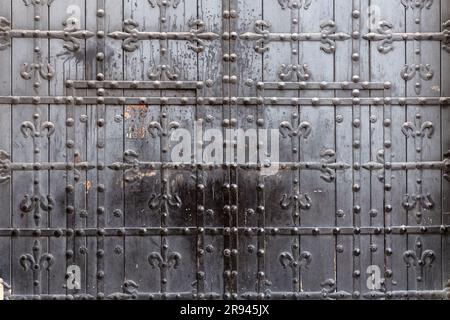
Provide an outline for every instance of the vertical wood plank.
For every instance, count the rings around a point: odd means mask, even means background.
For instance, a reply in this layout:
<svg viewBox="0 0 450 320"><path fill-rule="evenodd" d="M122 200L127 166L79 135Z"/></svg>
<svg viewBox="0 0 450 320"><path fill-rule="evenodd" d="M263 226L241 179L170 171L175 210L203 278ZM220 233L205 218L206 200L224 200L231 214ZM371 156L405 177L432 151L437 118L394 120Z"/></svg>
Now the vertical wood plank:
<svg viewBox="0 0 450 320"><path fill-rule="evenodd" d="M446 106L441 106L441 131L442 145L441 154L450 152L450 128L446 124L450 123L450 109ZM450 96L450 79L447 70L450 70L450 56L446 51L441 51L441 96ZM450 238L447 234L443 236L442 243L442 283L444 287L450 279ZM442 211L441 224L446 225L450 225L450 182L442 178ZM450 3L447 1L441 1L441 24L450 21Z"/></svg>
<svg viewBox="0 0 450 320"><path fill-rule="evenodd" d="M96 180L98 168L97 163L97 148L96 113L97 107L93 105L87 105L85 109L77 108L80 112L78 118L80 131L84 128L84 133L86 161L95 164L95 169L87 171L80 191L85 194L85 214L76 223L87 228L97 228L96 191L97 184ZM81 247L86 249L86 254L77 256L78 258L77 264L84 268L81 271L85 273L86 293L97 297L98 288L97 281L97 261L101 255L97 246L97 238L95 234L94 236L82 238L76 237L76 246ZM85 80L95 80L100 69L101 60L97 60L102 57L102 48L97 44L98 40L96 36L86 40ZM86 30L101 31L98 26L99 14L103 8L101 0L93 1L85 0L86 14ZM80 95L91 95L93 90L76 90L81 91Z"/></svg>
<svg viewBox="0 0 450 320"><path fill-rule="evenodd" d="M11 228L12 212L11 202L12 194L12 172L5 170L0 170L0 202L2 205L2 209L0 212L0 228ZM0 104L0 110L2 114L0 118L0 128L3 128L0 137L0 162L5 163L11 162L12 142L11 138L12 130L11 124L12 114L12 105ZM0 95L10 95L12 92L11 78L12 74L12 67L11 63L12 55L12 48L10 47L0 51L0 63L3 67L4 71L0 73ZM0 278L11 285L11 277L13 265L11 259L11 239L7 237L0 237L0 252L2 252L2 259L0 259ZM0 15L11 22L11 2L3 3L0 11Z"/></svg>
<svg viewBox="0 0 450 320"><path fill-rule="evenodd" d="M254 227L258 226L257 220L259 216L257 206L256 191L257 179L255 170L247 171L239 168L237 188L238 196L238 223L244 227ZM238 57L237 65L246 66L243 68L239 68L237 76L239 85L237 90L244 95L254 95L254 86L245 86L245 82L254 84L259 81L263 81L262 67L263 55L256 53L251 43L238 42L236 46L236 53ZM256 255L258 245L256 237L250 236L240 237L238 252L239 252L238 289L239 293L248 292L254 292L257 280L257 273L258 265ZM239 20L237 22L237 31L239 35L252 29L256 19L263 18L263 5L262 1L255 1L250 3L244 1L238 3ZM241 130L241 134L246 130L257 130L258 115L255 106L243 106L238 106L237 115L237 124L234 129ZM249 146L256 143L255 139L249 139L244 143ZM252 252L247 248L256 248ZM238 137L232 139L237 142Z"/></svg>
<svg viewBox="0 0 450 320"><path fill-rule="evenodd" d="M434 134L428 135L429 131L424 131L423 137L409 137L407 141L407 156L409 161L433 161L441 159L441 146L439 142L441 137L440 106L429 105L425 108L417 105L409 105L407 113L407 121L413 124L416 130L422 130L424 124L430 123L433 127ZM440 86L440 68L435 68L441 64L441 46L438 42L410 41L406 48L407 65L430 65L434 72L432 79L426 80L417 75L407 83L407 96L439 96L441 91ZM416 170L408 173L408 195L423 196L425 202L429 195L432 199L441 199L441 173L433 170ZM408 269L408 287L420 290L431 289L437 289L441 287L441 255L440 236L423 235L421 237L425 245L436 253L436 260L432 267L431 277L418 280L413 267ZM440 11L439 1L428 8L407 8L406 13L406 32L437 32L441 30L440 20L433 17L439 17ZM432 200L433 204L428 210L426 203L418 201L413 209L408 211L408 225L439 225L441 221L441 202ZM413 235L408 237L409 250L414 250L414 246L417 241L417 237Z"/></svg>
<svg viewBox="0 0 450 320"><path fill-rule="evenodd" d="M401 68L406 62L405 58L406 50L405 42L394 42L394 50L385 54L378 51L379 43L375 42L370 43L370 59L371 81L382 82L388 81L392 83L391 96L405 96L406 92L405 83L401 78L400 73ZM385 235L391 239L391 246L387 245L385 254L386 256L383 272L392 271L392 277L386 279L386 290L400 290L407 287L406 269L402 256L406 248L406 238L402 235ZM371 1L373 15L370 20L371 32L376 32L379 24L383 20L392 23L392 29L396 32L405 32L405 10L400 2L380 0ZM391 192L392 220L385 222L385 228L390 227L390 223L398 226L407 224L406 212L402 206L403 197L406 192L406 171L396 171L391 174L392 188ZM400 162L408 161L405 153L406 147L405 137L399 134L401 126L406 118L405 106L392 105L392 120L391 127L392 132L391 151L392 159L387 159L383 161ZM371 160L376 161L379 152L383 151L384 137L382 133L382 122L386 119L380 119L379 129L374 133L374 145L371 152ZM383 175L383 171L372 173L372 188L379 191L384 189L384 184L377 180L378 175ZM379 215L385 218L385 209ZM372 111L377 108L381 106L372 106ZM390 248L392 255L386 253ZM382 114L383 110L376 110Z"/></svg>
<svg viewBox="0 0 450 320"><path fill-rule="evenodd" d="M33 162L48 161L48 140L44 137L36 137L35 143L32 137L25 138L20 129L24 121L35 121L35 124L42 123L48 119L48 107L44 105L17 105L13 108L12 123L12 141L14 141L12 162ZM12 52L22 54L13 54L12 61L12 79L13 95L23 95L46 94L48 86L46 81L35 76L28 80L22 77L23 66L38 62L46 63L48 54L47 45L47 40L14 39L12 43ZM12 181L14 188L12 200L13 214L13 226L17 228L41 228L47 226L47 214L38 208L26 213L22 211L20 205L27 195L29 200L35 194L40 198L40 194L47 196L48 181L46 175L39 171L33 172L22 172L15 174ZM39 241L43 253L47 251L47 241L38 237L34 238L19 238L13 240L12 260L13 276L12 286L16 293L39 294L48 292L47 271L42 269L34 273L20 267L19 258L24 254L32 252L35 240ZM13 28L34 29L46 29L48 25L48 11L38 6L25 6L23 2L15 1L12 5L12 14ZM39 222L35 214L41 215ZM33 281L38 281L35 286L33 285ZM34 153L35 149L39 149L38 153ZM34 85L39 82L39 86ZM36 47L40 49L35 51Z"/></svg>
<svg viewBox="0 0 450 320"><path fill-rule="evenodd" d="M55 132L50 139L49 158L50 162L75 163L75 154L79 155L77 161L81 161L81 154L85 145L85 141L79 141L75 136L75 130L71 127L70 123L76 124L75 111L71 105L68 106L69 111L67 115L65 108L58 105L49 105L49 119L55 126ZM55 206L50 217L49 226L55 228L75 227L72 222L67 224L66 217L71 221L75 221L75 215L80 214L79 210L84 208L84 201L75 196L75 183L73 171L49 171L50 191L55 200ZM84 41L80 41L80 49L73 53L65 48L65 42L53 39L49 44L49 60L55 70L55 77L50 83L48 94L52 96L65 96L66 80L84 79L84 70L85 50ZM57 294L66 293L65 286L65 276L68 265L74 263L76 259L71 260L77 253L72 241L67 238L67 243L72 243L71 247L66 248L66 241L59 238L49 238L49 248L55 257L55 264L50 271L49 292ZM77 0L70 3L55 2L50 8L49 30L60 30L71 26L80 29L85 29L84 11L85 13L84 0ZM67 201L65 197L71 197L72 201ZM81 275L84 279L85 273Z"/></svg>
<svg viewBox="0 0 450 320"><path fill-rule="evenodd" d="M224 171L221 167L210 171L197 170L197 223L197 227L214 227L223 226L223 217L222 212L224 205L221 194L224 183ZM204 272L204 279L197 278L197 291L200 295L202 289L205 293L212 292L222 295L223 290L222 274L216 270L223 270L222 250L223 246L223 238L218 235L212 236L197 234L197 253L199 257L197 263L197 272ZM221 82L225 74L224 68L221 62L226 57L219 39L209 42L204 51L197 57L199 79L205 83L204 89L197 90L197 95L219 97L223 96ZM220 35L224 33L222 18L226 9L220 1L213 2L203 0L198 2L198 10L199 18L204 21L206 30ZM203 130L213 130L221 132L221 128L223 119L221 106L196 105L196 120L203 119ZM204 141L204 147L207 148L208 142ZM205 188L198 188L200 185ZM208 161L203 158L203 162Z"/></svg>
<svg viewBox="0 0 450 320"><path fill-rule="evenodd" d="M335 123L336 137L335 148L338 161L342 161L352 166L351 170L345 170L336 172L336 209L333 213L335 217L334 224L338 227L350 226L354 225L353 216L353 197L350 195L353 185L353 163L359 160L353 158L353 135L352 131L353 123L353 110L352 106L346 105L335 107L335 115L334 119ZM358 291L353 287L353 237L348 235L336 235L336 257L335 266L337 290L344 290L348 292ZM336 44L335 63L335 81L351 81L353 74L353 64L356 63L351 61L353 42L358 40L350 41ZM352 1L335 1L335 11L336 23L340 30L349 34L352 32L354 19L351 18L351 13L353 9ZM336 97L348 97L352 94L347 90L343 91L335 91ZM361 59L365 56L361 52L357 52ZM363 12L360 16L364 16Z"/></svg>
<svg viewBox="0 0 450 320"><path fill-rule="evenodd" d="M106 105L97 107L97 126L102 135L97 137L98 161L107 164L118 162L123 159L124 137L123 122L114 120L123 114L123 106ZM122 172L105 169L97 176L97 199L98 203L97 214L103 216L104 227L115 228L122 228L124 224L123 216L118 219L114 212L124 212L123 181ZM122 285L125 280L125 259L124 248L125 242L124 238L118 232L118 236L104 237L105 254L104 259L104 295L122 291ZM106 36L105 41L105 53L104 78L110 80L124 80L124 63L123 52L120 42ZM105 0L106 13L104 29L105 35L122 28L124 17L124 2L120 0ZM107 95L114 96L122 95L117 90L113 92L106 90ZM103 197L103 204L99 201ZM99 211L103 209L103 214ZM99 124L103 121L104 125Z"/></svg>
<svg viewBox="0 0 450 320"><path fill-rule="evenodd" d="M141 170L140 175L137 179L123 182L125 207L123 213L123 218L125 222L125 227L139 227L143 228L160 226L160 214L150 210L148 203L151 195L160 192L160 172L153 170ZM156 120L159 114L159 107L143 105L130 105L124 107L124 152L133 151L139 155L137 161L143 161L156 162L160 160L159 154L160 148L159 139L153 139L147 130L150 123ZM139 291L146 292L158 292L160 287L160 279L154 275L154 271L148 262L147 257L151 252L160 250L160 237L145 236L143 237L125 237L125 279L134 281L139 287ZM148 70L159 62L157 58L160 54L159 41L141 41L136 51L124 53L124 80L136 80L148 81ZM124 19L131 19L139 23L139 28L148 31L159 31L160 25L160 11L158 7L152 7L148 2L136 0L124 1ZM160 95L160 91L126 90L123 95L130 96L145 96L150 97ZM124 176L128 175L125 171Z"/></svg>
<svg viewBox="0 0 450 320"><path fill-rule="evenodd" d="M333 106L305 106L300 109L300 118L304 121L309 122L312 127L311 135L304 142L300 151L300 161L320 161L321 155L327 150L335 150L335 114ZM320 178L320 173L315 171L300 172L300 184L303 192L309 194L311 198L311 209L304 214L301 225L307 227L321 227L335 225L335 183L328 183ZM301 286L304 291L321 291L321 283L327 280L335 278L334 261L335 261L334 236L323 235L319 237L311 236L301 236L300 252L307 251L312 254L312 261L308 269L301 272ZM333 81L335 76L334 69L335 54L327 54L320 50L320 44L306 41L299 44L300 61L310 66L313 75L320 75L319 81ZM308 10L300 12L300 31L305 32L320 32L320 24L335 19L334 10L334 1L328 0L314 3ZM324 97L331 96L333 92L319 92L313 90L300 92L300 97ZM337 26L339 32L341 27Z"/></svg>

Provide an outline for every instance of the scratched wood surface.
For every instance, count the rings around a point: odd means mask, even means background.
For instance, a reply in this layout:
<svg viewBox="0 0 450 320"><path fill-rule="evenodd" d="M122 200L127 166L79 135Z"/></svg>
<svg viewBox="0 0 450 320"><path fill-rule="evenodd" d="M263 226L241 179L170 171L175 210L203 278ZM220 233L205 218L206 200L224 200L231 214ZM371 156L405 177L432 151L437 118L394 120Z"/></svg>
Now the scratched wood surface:
<svg viewBox="0 0 450 320"><path fill-rule="evenodd" d="M450 44L448 38L450 6L447 0L213 0L13 0L0 3L0 277L13 287L11 299L49 298L128 299L386 299L444 299L450 274L449 210L450 172L449 90ZM243 155L232 139L247 146L246 156L261 166L281 164L278 170L268 173L261 168L227 164L237 162ZM187 163L183 166L169 165L175 155ZM203 150L217 163L205 165ZM227 134L230 128L244 133L237 138ZM179 150L179 142L187 142L190 148Z"/></svg>

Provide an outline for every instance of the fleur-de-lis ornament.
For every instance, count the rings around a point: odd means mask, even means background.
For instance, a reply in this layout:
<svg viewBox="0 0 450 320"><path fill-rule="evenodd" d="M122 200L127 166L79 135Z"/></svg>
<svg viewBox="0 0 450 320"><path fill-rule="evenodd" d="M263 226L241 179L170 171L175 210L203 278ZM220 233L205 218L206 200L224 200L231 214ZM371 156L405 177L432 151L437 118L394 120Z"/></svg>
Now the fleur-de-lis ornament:
<svg viewBox="0 0 450 320"><path fill-rule="evenodd" d="M48 121L45 122L40 125L38 123L37 128L35 124L40 122L38 122L24 121L21 125L20 129L22 133L25 138L31 137L34 140L39 137L41 137L41 131L47 131L47 138L49 138L55 131L55 127L53 123ZM36 120L40 118L36 114L34 117Z"/></svg>
<svg viewBox="0 0 450 320"><path fill-rule="evenodd" d="M268 21L262 20L256 20L254 26L254 32L247 32L241 35L241 39L255 41L255 46L254 48L257 53L261 54L269 50L268 43L270 43L270 29L271 25Z"/></svg>
<svg viewBox="0 0 450 320"><path fill-rule="evenodd" d="M172 252L168 254L166 258L163 258L161 254L157 252L152 252L148 257L148 261L153 268L159 267L157 268L162 269L164 268L169 269L173 267L175 269L179 266L181 259L181 255L177 252Z"/></svg>
<svg viewBox="0 0 450 320"><path fill-rule="evenodd" d="M11 44L11 34L10 36L11 28L11 24L9 20L4 17L0 17L0 51L3 50L7 49Z"/></svg>
<svg viewBox="0 0 450 320"><path fill-rule="evenodd" d="M156 121L154 121L149 124L148 129L149 133L151 134L154 139L158 136L168 137L172 132L173 131L177 129L181 126L178 122L171 122L166 126Z"/></svg>
<svg viewBox="0 0 450 320"><path fill-rule="evenodd" d="M44 196L42 195L38 196L34 196L29 194L25 194L19 205L20 210L25 213L35 212L34 213L33 217L37 226L39 226L40 221L41 217L40 209L46 212L50 212L55 206L55 201L51 195Z"/></svg>
<svg viewBox="0 0 450 320"><path fill-rule="evenodd" d="M167 273L170 268L177 269L181 262L182 258L181 254L177 252L172 251L170 252L166 237L162 238L161 252L153 252L149 254L148 259L149 264L154 268L159 268L160 272L161 288L161 292L165 292L167 288Z"/></svg>
<svg viewBox="0 0 450 320"><path fill-rule="evenodd" d="M424 250L424 244L422 239L420 236L416 238L415 245L415 250L407 250L403 255L403 259L407 267L409 268L413 266L416 267L417 282L422 282L425 274L427 272L431 269L432 265L436 258L435 252L432 250Z"/></svg>
<svg viewBox="0 0 450 320"><path fill-rule="evenodd" d="M426 136L428 138L432 138L433 134L434 134L435 130L433 123L430 121L424 121L419 127L415 127L417 126L411 122L407 122L402 125L402 133L408 138L418 139L422 139Z"/></svg>
<svg viewBox="0 0 450 320"><path fill-rule="evenodd" d="M172 6L174 8L178 8L176 7L180 4L181 0L148 0L149 4L154 8L157 6L160 7L168 7Z"/></svg>
<svg viewBox="0 0 450 320"><path fill-rule="evenodd" d="M42 248L41 244L39 240L35 240L32 250L32 254L25 254L20 256L19 261L20 264L23 268L26 271L30 269L34 271L46 270L50 269L54 262L54 256L48 253L42 253Z"/></svg>
<svg viewBox="0 0 450 320"><path fill-rule="evenodd" d="M414 10L417 9L421 10L425 8L428 9L430 9L433 4L433 0L401 0L401 2L407 9L410 8Z"/></svg>
<svg viewBox="0 0 450 320"><path fill-rule="evenodd" d="M192 36L189 40L188 48L192 50L197 53L202 53L205 49L207 39L208 40L213 40L218 38L219 36L214 33L205 31L205 23L199 19L195 19L189 22L190 32Z"/></svg>
<svg viewBox="0 0 450 320"><path fill-rule="evenodd" d="M378 34L370 34L364 37L366 39L370 38L370 40L374 40L376 41L380 39L383 39L379 45L377 47L378 51L383 54L386 54L394 50L393 42L392 33L393 24L387 21L382 20L378 23L378 27L377 28Z"/></svg>
<svg viewBox="0 0 450 320"><path fill-rule="evenodd" d="M4 183L9 180L10 180L11 177L9 173L10 158L10 154L3 150L0 150L0 184Z"/></svg>
<svg viewBox="0 0 450 320"><path fill-rule="evenodd" d="M329 183L333 182L335 179L335 171L326 165L336 161L336 154L335 150L327 149L322 151L320 155L321 159L321 161L323 164L321 170L322 174L320 176L322 180Z"/></svg>
<svg viewBox="0 0 450 320"><path fill-rule="evenodd" d="M167 153L169 148L169 143L168 138L173 131L181 127L180 123L175 121L168 123L167 118L167 114L162 112L161 117L161 122L153 121L148 125L148 131L153 138L161 137L162 153Z"/></svg>
<svg viewBox="0 0 450 320"><path fill-rule="evenodd" d="M340 290L342 291L337 291L337 285L335 280L333 279L328 279L320 283L320 285L322 289L321 291L322 295L322 299L329 300L344 299L351 298L352 294L346 291Z"/></svg>
<svg viewBox="0 0 450 320"><path fill-rule="evenodd" d="M41 78L45 80L50 80L54 77L55 71L52 65L48 63L44 63L41 62L37 63L24 63L21 68L21 72L20 74L23 79L28 80L32 79L33 77L38 80Z"/></svg>
<svg viewBox="0 0 450 320"><path fill-rule="evenodd" d="M123 23L123 31L130 34L130 36L123 40L122 47L125 51L129 52L133 52L138 49L138 31L139 23L138 23L131 19L126 19ZM108 36L112 37L115 35L112 33Z"/></svg>
<svg viewBox="0 0 450 320"><path fill-rule="evenodd" d="M124 152L124 163L132 165L132 167L124 171L124 180L127 182L131 183L136 181L139 177L139 165L140 163L138 159L139 155L136 151L132 150L128 150Z"/></svg>
<svg viewBox="0 0 450 320"><path fill-rule="evenodd" d="M311 260L311 254L306 251L302 251L296 260L296 258L294 258L294 255L288 252L283 252L279 257L280 264L285 268L287 267L294 268L294 269L300 267L306 267L310 264Z"/></svg>
<svg viewBox="0 0 450 320"><path fill-rule="evenodd" d="M138 291L139 285L135 282L131 280L125 280L122 286L123 291L125 294L129 294L134 295L138 294Z"/></svg>
<svg viewBox="0 0 450 320"><path fill-rule="evenodd" d="M280 201L280 205L283 210L287 210L291 208L292 206L292 216L295 224L300 215L300 210L309 210L311 207L312 198L307 194L295 193L297 194L290 195L284 194L283 193L282 198Z"/></svg>
<svg viewBox="0 0 450 320"><path fill-rule="evenodd" d="M86 39L91 37L95 34L93 32L85 30L81 30L81 24L78 18L71 16L66 19L63 23L64 29L64 37L62 38L66 43L62 46L66 49L71 52L75 52L79 50L81 46L80 41L82 39Z"/></svg>
<svg viewBox="0 0 450 320"><path fill-rule="evenodd" d="M336 22L330 20L325 22L320 25L321 29L321 40L320 40L322 44L320 48L322 51L328 54L333 54L336 50L336 43L335 45L336 40L342 41L350 38L350 35L341 32L337 32Z"/></svg>
<svg viewBox="0 0 450 320"><path fill-rule="evenodd" d="M443 23L443 25L444 31L443 29L444 40L442 40L443 43L442 48L448 53L450 53L450 20L449 20Z"/></svg>
<svg viewBox="0 0 450 320"><path fill-rule="evenodd" d="M125 280L122 285L121 287L123 292L119 292L113 293L107 296L107 299L114 300L138 299L140 294L138 290L139 286L137 283L131 280Z"/></svg>
<svg viewBox="0 0 450 320"><path fill-rule="evenodd" d="M291 206L298 207L304 210L307 210L311 208L311 197L307 194L297 194L289 196L287 194L283 194L282 198L280 202L280 205L282 209L289 209Z"/></svg>
<svg viewBox="0 0 450 320"><path fill-rule="evenodd" d="M304 81L309 80L311 76L310 71L308 65L305 64L301 65L286 64L282 64L278 73L278 77L283 81Z"/></svg>
<svg viewBox="0 0 450 320"><path fill-rule="evenodd" d="M378 170L379 172L377 178L380 182L384 183L385 179L385 153L383 149L379 149L381 150L378 150L376 156L377 162L369 162L363 165L363 167L367 170Z"/></svg>
<svg viewBox="0 0 450 320"><path fill-rule="evenodd" d="M450 181L450 150L448 150L444 155L445 159L444 160L444 166L443 175L444 179L446 179L449 183Z"/></svg>
<svg viewBox="0 0 450 320"><path fill-rule="evenodd" d="M34 6L39 6L37 5L45 6L43 5L51 6L51 4L56 0L23 0L24 4L27 6L33 5Z"/></svg>
<svg viewBox="0 0 450 320"><path fill-rule="evenodd" d="M306 140L310 135L312 131L312 127L310 123L305 121L305 122L300 123L297 128L294 129L294 128L290 122L286 121L280 124L280 129L279 127L280 132L284 138L288 137L302 137Z"/></svg>
<svg viewBox="0 0 450 320"><path fill-rule="evenodd" d="M282 9L290 8L291 9L296 9L303 8L306 10L309 8L312 2L312 0L278 0L279 3Z"/></svg>
<svg viewBox="0 0 450 320"><path fill-rule="evenodd" d="M33 276L34 294L40 294L41 289L41 274L43 270L50 270L55 260L53 255L49 253L42 253L42 246L40 240L35 240L32 250L32 254L24 254L19 257L19 263L25 271L31 270L33 272Z"/></svg>
<svg viewBox="0 0 450 320"><path fill-rule="evenodd" d="M430 64L413 64L411 65L404 65L401 70L401 77L406 81L410 81L418 76L421 80L428 81L432 80L434 76L434 70ZM415 83L414 88L417 95L421 94L422 85L420 80Z"/></svg>
<svg viewBox="0 0 450 320"><path fill-rule="evenodd" d="M152 80L156 80L160 78L163 80L174 80L172 81L179 79L181 71L177 66L173 65L174 66L168 65L154 65L148 72L148 77Z"/></svg>
<svg viewBox="0 0 450 320"><path fill-rule="evenodd" d="M304 251L300 253L299 259L295 259L293 255L289 252L284 252L280 255L279 259L281 264L284 268L288 267L292 268L301 267L307 267L311 262L311 255L308 251Z"/></svg>
<svg viewBox="0 0 450 320"><path fill-rule="evenodd" d="M312 260L312 255L309 251L305 251L299 252L299 246L298 239L295 239L292 243L291 248L291 252L282 252L279 256L279 261L282 267L286 269L287 267L291 268L292 272L293 281L293 290L298 293L300 289L298 276L299 274L299 270L304 267L307 268Z"/></svg>
<svg viewBox="0 0 450 320"><path fill-rule="evenodd" d="M169 188L167 179L162 179L162 190L166 190L166 192L158 194L153 194L149 200L148 205L150 209L161 209L162 215L168 215L168 207L177 208L181 208L182 202L180 197L176 194L171 194L168 190Z"/></svg>
<svg viewBox="0 0 450 320"><path fill-rule="evenodd" d="M325 293L331 293L335 291L336 289L336 281L333 279L328 279L324 281L319 285L322 287L322 292Z"/></svg>
<svg viewBox="0 0 450 320"><path fill-rule="evenodd" d="M435 204L432 198L431 194L429 194L423 195L423 194L411 196L409 194L405 194L404 197L404 201L402 202L402 206L407 210L412 210L417 207L429 210L433 208ZM418 222L419 224L421 220L419 218Z"/></svg>

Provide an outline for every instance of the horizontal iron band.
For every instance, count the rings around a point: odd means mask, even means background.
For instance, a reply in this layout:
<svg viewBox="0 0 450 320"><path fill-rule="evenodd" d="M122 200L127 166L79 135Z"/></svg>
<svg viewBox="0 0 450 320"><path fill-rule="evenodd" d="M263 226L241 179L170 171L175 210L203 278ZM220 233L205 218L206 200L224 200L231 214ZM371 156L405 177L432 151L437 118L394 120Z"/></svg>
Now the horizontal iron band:
<svg viewBox="0 0 450 320"><path fill-rule="evenodd" d="M363 39L376 42L377 41L387 40L392 41L424 41L422 40L429 41L444 41L448 40L448 31L444 31L440 32L428 32L414 33L416 32L400 33L395 32L389 33L368 33L363 35Z"/></svg>
<svg viewBox="0 0 450 320"><path fill-rule="evenodd" d="M366 299L412 299L416 298L421 299L450 299L450 290L426 290L422 291L412 290L403 290L401 291L391 291L383 292L377 291L361 293L357 292L350 293L346 291L326 292L319 291L317 292L273 292L267 291L263 293L251 292L247 292L240 295L242 299L261 300L277 300L281 299L285 300L326 299L348 299L361 296ZM224 298L229 299L229 294L221 294L214 292L209 292L197 294L191 292L171 293L167 293L149 292L145 293L137 292L133 294L119 293L120 292L105 295L101 293L96 295L88 294L78 294L70 295L56 294L50 295L46 294L38 295L16 295L6 296L6 300L92 300L96 299L119 300L157 300L200 299L211 300Z"/></svg>
<svg viewBox="0 0 450 320"><path fill-rule="evenodd" d="M250 300L258 299L265 300L269 299L282 300L301 300L310 299L314 300L319 299L334 299L338 300L345 299L357 298L361 296L366 299L411 299L415 298L422 299L450 299L450 290L426 290L422 291L410 290L406 291L393 291L383 292L377 291L362 293L358 292L350 293L346 291L328 292L274 292L258 293L254 292L241 294L241 297L245 299L252 299Z"/></svg>
<svg viewBox="0 0 450 320"><path fill-rule="evenodd" d="M155 162L150 162L140 161L136 163L117 162L111 164L107 164L92 162L80 162L76 163L54 162L25 163L17 162L5 162L0 165L1 172L14 171L46 171L50 170L57 171L66 171L79 170L83 171L96 170L103 170L106 168L117 171L132 169L147 170L158 170L162 169L177 170L193 170L197 169L204 170L213 170L235 168L240 168L244 170L260 170L263 168L277 167L280 171L287 170L315 170L320 171L324 169L341 170L351 169L350 165L342 162L330 163L326 163L318 161L314 162L274 162L270 164L252 163L226 163L222 164L204 163ZM450 160L446 159L442 161L408 162L394 162L386 164L375 162L369 162L361 165L362 168L369 171L387 169L395 171L422 170L450 170Z"/></svg>
<svg viewBox="0 0 450 320"><path fill-rule="evenodd" d="M63 40L72 38L81 39L87 39L92 37L96 34L94 32L87 30L65 31L67 30L29 30L13 29L7 32L3 32L3 34L10 38L32 38L55 39L61 39Z"/></svg>
<svg viewBox="0 0 450 320"><path fill-rule="evenodd" d="M87 237L108 236L112 237L119 236L148 236L171 235L194 235L203 234L217 236L223 235L238 234L245 236L252 236L265 235L269 236L279 235L283 236L298 235L312 236L327 235L373 235L396 234L448 234L450 225L443 225L439 226L404 226L378 227L374 226L368 227L269 227L262 228L254 227L171 227L164 228L156 227L143 228L139 227L105 228L67 229L56 228L40 229L18 228L0 228L0 237L17 237L21 236L32 237Z"/></svg>
<svg viewBox="0 0 450 320"><path fill-rule="evenodd" d="M120 81L70 80L66 80L66 87L78 89L94 89L98 88L113 89L182 89L201 89L205 87L205 82L201 81ZM384 90L391 87L390 83L372 82L292 82L255 82L256 89L283 90L353 90L357 89L362 90Z"/></svg>
<svg viewBox="0 0 450 320"><path fill-rule="evenodd" d="M199 298L209 300L216 299L220 299L223 295L213 292L201 293L201 297L197 294L191 292L167 293L154 292L142 293L138 292L135 294L127 294L118 292L116 293L107 294L99 293L95 295L89 294L76 294L72 295L56 294L28 295L24 295L14 294L9 296L5 296L6 300L93 300L97 299L114 300L131 300L135 299L142 300L156 300L199 299Z"/></svg>
<svg viewBox="0 0 450 320"><path fill-rule="evenodd" d="M279 41L284 42L289 41L289 42L312 41L323 41L324 35L333 40L339 40L341 41L348 40L352 37L350 35L340 32L328 35L323 33L290 33L270 32L265 34L252 32L245 32L247 33L240 34L239 37L241 40L245 40L254 41L262 39L267 42L274 41Z"/></svg>
<svg viewBox="0 0 450 320"><path fill-rule="evenodd" d="M132 89L136 90L143 89L153 89L157 90L164 89L172 89L191 90L200 89L204 87L204 82L198 81L79 81L68 80L66 83L66 87L70 88L81 89L98 89L102 88L107 89Z"/></svg>
<svg viewBox="0 0 450 320"><path fill-rule="evenodd" d="M157 32L143 31L133 30L132 33L128 32L117 31L109 33L108 36L109 37L116 40L122 40L131 39L135 41L152 40L192 40L196 38L206 40L214 40L220 37L219 34L214 33L210 32L199 32L195 33L191 32L169 32Z"/></svg>
<svg viewBox="0 0 450 320"><path fill-rule="evenodd" d="M195 105L259 105L274 106L278 105L305 106L340 106L365 105L377 106L392 105L408 106L409 105L431 106L442 105L450 105L450 97L381 97L359 98L316 98L318 97L304 98L268 97L194 97L119 97L103 96L99 97L47 96L0 96L0 105L17 104L33 104L37 105L42 104L65 105L69 104L82 105L137 105L141 104L152 105L174 105L179 106L186 105L190 106Z"/></svg>
<svg viewBox="0 0 450 320"><path fill-rule="evenodd" d="M281 90L356 90L383 90L390 89L391 85L390 83L374 82L323 82L284 82L280 81L276 82L267 82L256 82L256 89Z"/></svg>
<svg viewBox="0 0 450 320"><path fill-rule="evenodd" d="M374 291L363 294L363 297L367 299L415 299L413 298L420 299L429 299L433 300L438 299L450 299L450 288L443 290L423 290L425 291L410 290L392 291L384 292Z"/></svg>

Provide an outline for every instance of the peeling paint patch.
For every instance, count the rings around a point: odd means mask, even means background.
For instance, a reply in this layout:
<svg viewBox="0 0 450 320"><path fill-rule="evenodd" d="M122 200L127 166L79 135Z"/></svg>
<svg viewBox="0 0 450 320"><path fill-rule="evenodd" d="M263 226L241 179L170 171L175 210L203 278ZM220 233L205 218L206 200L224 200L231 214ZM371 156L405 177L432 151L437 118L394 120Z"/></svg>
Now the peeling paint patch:
<svg viewBox="0 0 450 320"><path fill-rule="evenodd" d="M124 120L129 122L126 135L128 139L144 139L146 134L145 118L148 110L148 106L141 104L139 105L127 105L124 112L123 116Z"/></svg>
<svg viewBox="0 0 450 320"><path fill-rule="evenodd" d="M83 183L83 184L85 188L87 194L89 192L92 187L92 182L88 180Z"/></svg>
<svg viewBox="0 0 450 320"><path fill-rule="evenodd" d="M436 85L432 86L431 85L431 89L436 92L440 92L441 90L440 91L440 86Z"/></svg>
<svg viewBox="0 0 450 320"><path fill-rule="evenodd" d="M145 177L152 177L156 175L156 172L154 171L143 171L138 173L139 178L142 179Z"/></svg>
<svg viewBox="0 0 450 320"><path fill-rule="evenodd" d="M137 127L133 125L131 126L130 126L127 132L127 138L132 139L144 139L146 134L146 128L143 126L141 126Z"/></svg>
<svg viewBox="0 0 450 320"><path fill-rule="evenodd" d="M127 105L125 111L125 115L128 114L128 117L123 117L126 119L130 118L131 117L135 118L137 116L140 118L145 118L145 115L146 117L148 107L146 105L142 104L138 105Z"/></svg>
<svg viewBox="0 0 450 320"><path fill-rule="evenodd" d="M6 283L4 281L1 277L0 279L0 301L5 300L5 293L9 293L7 294L11 295L11 290L10 286Z"/></svg>

